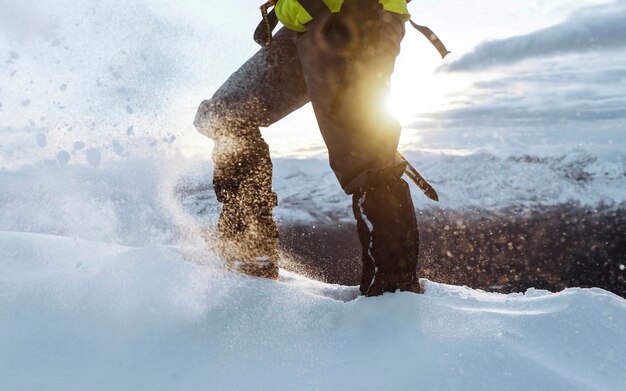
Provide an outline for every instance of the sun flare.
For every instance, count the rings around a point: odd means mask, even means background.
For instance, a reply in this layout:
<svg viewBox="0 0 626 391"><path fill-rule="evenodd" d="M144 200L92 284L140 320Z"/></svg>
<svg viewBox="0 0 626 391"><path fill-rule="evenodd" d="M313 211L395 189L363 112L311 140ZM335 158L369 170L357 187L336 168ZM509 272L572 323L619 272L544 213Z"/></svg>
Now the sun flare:
<svg viewBox="0 0 626 391"><path fill-rule="evenodd" d="M414 121L414 119L422 114L437 112L450 107L459 97L459 91L470 85L472 81L469 77L434 74L415 75L415 74L406 75L401 72L397 72L392 79L392 88L387 100L387 105L388 109L400 122L404 126Z"/></svg>

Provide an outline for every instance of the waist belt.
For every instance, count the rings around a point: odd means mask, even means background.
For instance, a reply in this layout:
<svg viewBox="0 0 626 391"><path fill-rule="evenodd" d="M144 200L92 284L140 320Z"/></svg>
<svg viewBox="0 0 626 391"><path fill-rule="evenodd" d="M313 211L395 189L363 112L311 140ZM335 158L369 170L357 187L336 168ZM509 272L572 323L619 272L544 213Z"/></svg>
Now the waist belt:
<svg viewBox="0 0 626 391"><path fill-rule="evenodd" d="M270 0L260 7L263 19L256 28L254 34L254 40L260 45L266 47L270 45L272 41L272 32L278 23L278 19L273 8L270 12L270 9L275 5L278 0ZM431 29L425 26L419 25L410 20L411 26L424 35L435 48L443 58L450 53L446 48L442 41L438 37ZM314 19L321 16L329 10L322 0L298 0L298 2L309 14Z"/></svg>

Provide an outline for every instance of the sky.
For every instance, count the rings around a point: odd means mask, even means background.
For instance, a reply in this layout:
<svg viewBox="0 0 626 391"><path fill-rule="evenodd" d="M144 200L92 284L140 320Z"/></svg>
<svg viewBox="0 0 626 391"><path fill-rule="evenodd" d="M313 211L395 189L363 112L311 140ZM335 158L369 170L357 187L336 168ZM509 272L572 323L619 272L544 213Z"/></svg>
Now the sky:
<svg viewBox="0 0 626 391"><path fill-rule="evenodd" d="M188 156L209 157L211 142L197 133L191 124L199 101L210 97L223 81L259 48L250 37L259 20L258 3L250 0L236 2L141 0L129 3L119 0L51 0L44 2L29 0L0 0L0 129L4 146L0 145L0 163L32 156L34 147L42 155L96 148L106 156L126 155L138 147L160 145L175 147ZM580 143L591 130L602 133L600 144L608 146L625 142L626 119L624 89L626 70L626 1L573 0L529 1L489 0L474 4L455 0L427 2L415 0L408 6L415 22L431 26L452 52L443 62L422 36L408 27L394 75L390 105L404 126L402 148L465 153L507 137L507 147L524 147L525 134L545 138L545 143ZM309 105L262 132L276 156L324 156L324 147ZM549 131L557 125L562 130L556 135ZM572 136L570 140L562 140L564 134Z"/></svg>

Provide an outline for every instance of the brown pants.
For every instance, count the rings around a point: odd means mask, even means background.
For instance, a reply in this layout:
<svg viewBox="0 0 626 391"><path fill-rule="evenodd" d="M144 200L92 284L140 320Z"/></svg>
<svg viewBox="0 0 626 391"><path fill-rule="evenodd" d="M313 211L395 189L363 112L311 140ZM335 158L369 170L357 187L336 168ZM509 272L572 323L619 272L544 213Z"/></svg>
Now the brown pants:
<svg viewBox="0 0 626 391"><path fill-rule="evenodd" d="M312 105L324 140L328 149L330 164L344 191L363 203L363 192L369 174L389 171L391 181L400 181L402 170L396 169L395 154L400 134L400 124L387 113L385 100L389 89L389 82L404 33L404 16L384 11L377 0L346 0L339 14L328 13L309 22L306 33L299 33L283 28L275 36L271 45L260 50L227 80L211 99L201 102L195 121L198 130L215 141L213 156L215 163L214 185L218 199L225 204L220 221L221 237L239 237L235 241L246 247L266 247L247 256L261 256L278 243L274 240L265 246L258 230L271 237L277 237L270 210L275 206L275 196L271 188L271 162L267 145L262 138L259 128L269 126L310 101ZM377 208L391 208L394 216L408 213L410 222L392 222L416 242L417 230L408 187L399 185L401 206L377 204ZM417 247L406 250L402 269L397 272L414 274L417 252ZM376 237L369 231L369 238L360 235L365 250ZM363 225L363 207L357 207L354 216ZM379 266L368 268L368 275L374 274ZM397 266L399 260L389 260L388 264ZM245 215L237 215L236 210L246 210ZM372 253L364 250L364 257ZM379 265L374 261L367 264Z"/></svg>
<svg viewBox="0 0 626 391"><path fill-rule="evenodd" d="M232 132L242 133L252 131L248 128L268 127L310 101L329 152L330 164L344 190L351 195L358 186L353 181L368 169L386 166L393 162L400 134L400 124L387 113L385 101L389 88L389 81L404 33L404 20L402 15L386 12L377 4L374 23L363 19L355 3L346 2L341 13L334 15L329 13L309 23L307 32L299 33L283 28L276 35L271 45L260 50L227 80L210 100L201 103L195 123L199 130L211 138L232 137ZM245 123L246 130L237 129ZM237 126L224 126L224 122Z"/></svg>

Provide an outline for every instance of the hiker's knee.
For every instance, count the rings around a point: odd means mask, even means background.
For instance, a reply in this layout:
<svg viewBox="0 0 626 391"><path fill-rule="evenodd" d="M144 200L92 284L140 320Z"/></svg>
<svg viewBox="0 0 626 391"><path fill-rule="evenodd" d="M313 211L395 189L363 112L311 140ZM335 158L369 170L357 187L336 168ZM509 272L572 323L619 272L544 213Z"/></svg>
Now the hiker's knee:
<svg viewBox="0 0 626 391"><path fill-rule="evenodd" d="M264 110L258 100L252 97L247 98L243 100L236 97L226 96L218 91L211 99L202 101L197 111L194 121L194 125L201 134L213 139L221 137L228 137L232 138L248 136L255 131L266 122L264 118Z"/></svg>
<svg viewBox="0 0 626 391"><path fill-rule="evenodd" d="M233 125L229 123L229 116L227 115L228 111L223 102L215 98L202 101L198 108L194 121L194 125L200 133L210 138L214 138L226 132L225 131Z"/></svg>

